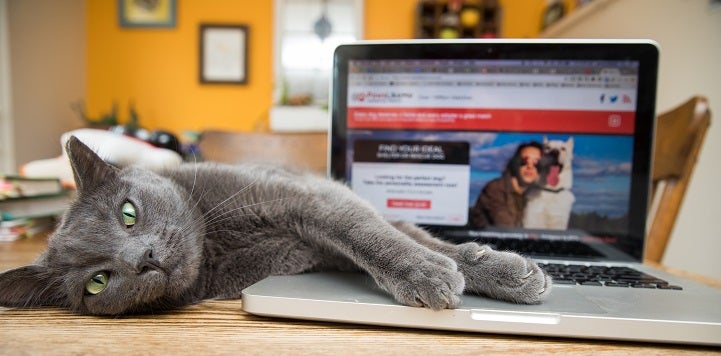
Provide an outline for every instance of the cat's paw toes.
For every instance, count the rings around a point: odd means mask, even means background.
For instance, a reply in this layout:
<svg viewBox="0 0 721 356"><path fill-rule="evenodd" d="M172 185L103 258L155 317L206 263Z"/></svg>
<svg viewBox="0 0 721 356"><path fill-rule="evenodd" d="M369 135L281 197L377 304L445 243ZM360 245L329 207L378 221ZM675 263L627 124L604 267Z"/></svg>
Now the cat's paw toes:
<svg viewBox="0 0 721 356"><path fill-rule="evenodd" d="M412 272L408 282L397 285L394 293L397 300L404 304L419 307L425 307L437 310L450 308L454 308L460 304L460 294L463 292L464 286L463 276L458 272L453 272L445 271L441 272L426 268L420 268L419 270Z"/></svg>
<svg viewBox="0 0 721 356"><path fill-rule="evenodd" d="M541 303L551 292L552 282L551 278L533 261L517 254L509 252L496 251L487 246L483 246L475 244L465 244L460 246L460 257L459 266L466 277L466 291L481 294L497 299L518 303L529 304Z"/></svg>
<svg viewBox="0 0 721 356"><path fill-rule="evenodd" d="M457 307L460 302L460 296L463 292L465 285L464 277L457 269L456 263L447 257L439 255L428 256L421 262L409 265L391 276L379 279L379 283L393 295L396 300L403 304L418 307L425 307L437 310Z"/></svg>

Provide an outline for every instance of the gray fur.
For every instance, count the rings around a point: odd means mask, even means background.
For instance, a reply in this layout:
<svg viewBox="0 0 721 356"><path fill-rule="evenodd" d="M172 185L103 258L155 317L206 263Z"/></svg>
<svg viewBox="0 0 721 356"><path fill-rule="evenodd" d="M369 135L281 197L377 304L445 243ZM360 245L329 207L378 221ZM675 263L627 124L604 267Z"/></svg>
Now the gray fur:
<svg viewBox="0 0 721 356"><path fill-rule="evenodd" d="M0 273L0 305L9 307L60 306L83 314L112 315L157 312L213 298L239 298L242 289L267 276L277 274L294 274L319 270L361 270L368 273L399 302L407 305L439 309L456 307L463 291L518 303L539 303L550 293L551 280L535 263L516 254L496 251L473 243L454 245L435 238L411 223L388 223L367 203L342 184L306 173L259 165L232 166L208 163L190 164L158 174L136 168L117 169L105 163L77 139L71 138L67 145L78 188L78 195L50 240L47 249L33 264ZM107 271L110 277L106 289L96 295L85 293L85 284L97 271ZM135 225L126 228L119 214L125 201L135 204L138 216Z"/></svg>

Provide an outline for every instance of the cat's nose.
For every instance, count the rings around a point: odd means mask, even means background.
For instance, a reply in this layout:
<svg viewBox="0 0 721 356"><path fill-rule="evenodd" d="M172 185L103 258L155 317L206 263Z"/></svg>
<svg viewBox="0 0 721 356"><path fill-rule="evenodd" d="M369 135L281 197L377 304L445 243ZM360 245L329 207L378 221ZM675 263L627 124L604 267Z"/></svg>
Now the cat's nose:
<svg viewBox="0 0 721 356"><path fill-rule="evenodd" d="M143 254L143 256L140 260L136 267L136 270L138 274L147 272L151 270L159 270L161 269L158 261L154 257L152 248L148 248Z"/></svg>
<svg viewBox="0 0 721 356"><path fill-rule="evenodd" d="M146 246L141 247L137 246L134 248L128 248L121 252L121 257L130 269L137 274L144 273L153 270L161 270L159 262L155 257L152 247Z"/></svg>

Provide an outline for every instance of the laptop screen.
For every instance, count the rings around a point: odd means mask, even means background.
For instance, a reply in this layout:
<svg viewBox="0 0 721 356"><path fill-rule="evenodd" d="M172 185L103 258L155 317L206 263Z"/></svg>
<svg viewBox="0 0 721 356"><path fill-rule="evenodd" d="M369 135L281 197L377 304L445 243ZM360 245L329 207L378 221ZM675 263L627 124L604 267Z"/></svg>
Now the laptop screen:
<svg viewBox="0 0 721 356"><path fill-rule="evenodd" d="M366 199L388 219L415 222L457 242L478 241L540 257L641 260L648 198L657 58L656 47L648 43L604 43L467 41L463 42L395 43L370 43L341 46L336 53L332 103L331 174L346 181L355 192Z"/></svg>

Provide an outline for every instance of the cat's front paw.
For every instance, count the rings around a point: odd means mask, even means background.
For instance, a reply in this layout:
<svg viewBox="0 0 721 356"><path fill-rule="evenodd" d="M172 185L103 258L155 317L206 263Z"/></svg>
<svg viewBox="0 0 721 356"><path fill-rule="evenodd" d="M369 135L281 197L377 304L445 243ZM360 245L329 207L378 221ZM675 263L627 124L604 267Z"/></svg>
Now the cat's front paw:
<svg viewBox="0 0 721 356"><path fill-rule="evenodd" d="M483 295L500 300L526 304L534 304L542 302L551 292L552 280L535 262L516 253L496 251L487 246L480 245L473 243L459 245L459 266L466 279L466 291Z"/></svg>
<svg viewBox="0 0 721 356"><path fill-rule="evenodd" d="M464 277L457 269L456 263L448 257L429 251L426 256L421 257L414 262L408 263L410 259L405 261L398 270L389 273L377 280L381 286L391 293L398 302L410 306L430 308L436 310L454 308L460 304L460 296L463 292L465 284Z"/></svg>

